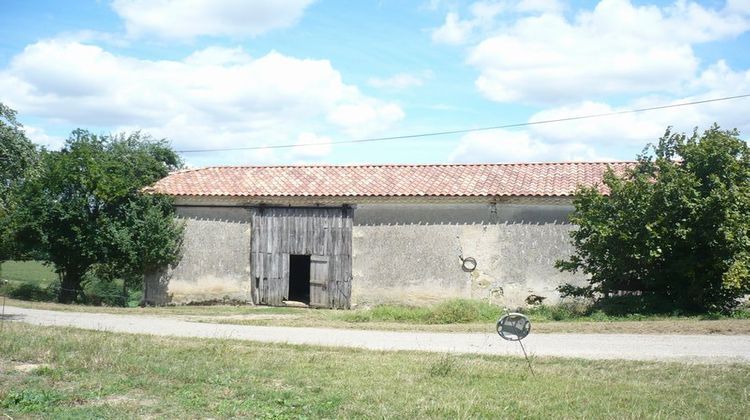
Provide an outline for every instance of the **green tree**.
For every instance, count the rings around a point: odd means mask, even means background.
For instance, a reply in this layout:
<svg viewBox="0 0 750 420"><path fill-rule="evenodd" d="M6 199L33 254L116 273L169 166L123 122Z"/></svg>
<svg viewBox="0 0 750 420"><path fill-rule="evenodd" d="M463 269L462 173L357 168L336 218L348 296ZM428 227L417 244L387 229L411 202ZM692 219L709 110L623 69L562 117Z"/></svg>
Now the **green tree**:
<svg viewBox="0 0 750 420"><path fill-rule="evenodd" d="M0 263L12 257L14 249L12 235L11 217L18 204L18 197L17 192L21 185L33 174L38 158L38 150L26 136L22 126L16 119L16 112L0 102Z"/></svg>
<svg viewBox="0 0 750 420"><path fill-rule="evenodd" d="M154 140L137 132L127 135L96 135L84 130L75 130L61 151L48 151L43 154L40 175L23 187L24 206L16 212L19 226L16 238L27 250L43 251L62 279L59 302L70 303L81 293L83 276L95 267L98 273L109 273L108 279L121 278L131 286L148 271L173 262L178 256L181 227L175 220L171 200L163 196L143 196L142 188L167 175L169 171L181 167L180 159L164 140Z"/></svg>
<svg viewBox="0 0 750 420"><path fill-rule="evenodd" d="M622 177L608 171L603 181L610 195L603 195L595 188L580 188L576 194L571 221L579 227L570 234L576 251L569 259L557 262L557 267L565 271L581 271L589 277L589 287L578 289L567 285L560 290L565 294L585 294L598 296L602 302L614 299L612 295L619 291L627 291L636 296L628 310L701 312L732 309L743 295L750 293L750 150L736 130L721 130L717 125L699 135L696 130L691 136L667 131L657 144L646 148L634 168Z"/></svg>
<svg viewBox="0 0 750 420"><path fill-rule="evenodd" d="M107 249L106 262L98 265L97 276L110 281L121 279L123 283L123 296L128 288L134 288L142 285L144 274L156 272L163 267L179 259L182 240L183 225L175 222L172 199L166 196L148 195L138 195L129 200L111 213L104 216L103 228L101 234L104 241L110 245Z"/></svg>

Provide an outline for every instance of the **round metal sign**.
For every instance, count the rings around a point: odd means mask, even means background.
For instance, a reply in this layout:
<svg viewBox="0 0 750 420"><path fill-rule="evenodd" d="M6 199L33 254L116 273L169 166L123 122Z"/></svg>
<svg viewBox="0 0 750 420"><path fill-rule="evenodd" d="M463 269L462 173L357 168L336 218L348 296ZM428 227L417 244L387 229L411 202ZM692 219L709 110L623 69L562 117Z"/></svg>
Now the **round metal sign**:
<svg viewBox="0 0 750 420"><path fill-rule="evenodd" d="M529 320L525 315L518 313L509 313L498 320L496 326L498 334L504 339L510 341L519 341L526 337L530 332L531 328L531 324Z"/></svg>

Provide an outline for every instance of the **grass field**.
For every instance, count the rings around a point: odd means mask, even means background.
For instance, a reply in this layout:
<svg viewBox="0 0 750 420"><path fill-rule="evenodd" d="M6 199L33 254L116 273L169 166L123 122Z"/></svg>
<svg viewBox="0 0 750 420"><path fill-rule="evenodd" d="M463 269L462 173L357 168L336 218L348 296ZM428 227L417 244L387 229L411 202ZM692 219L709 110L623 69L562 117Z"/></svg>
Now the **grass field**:
<svg viewBox="0 0 750 420"><path fill-rule="evenodd" d="M37 261L5 261L0 266L0 278L11 282L32 284L41 287L45 287L57 280L57 275L52 268Z"/></svg>
<svg viewBox="0 0 750 420"><path fill-rule="evenodd" d="M522 359L510 357L448 356L408 352L381 352L253 343L240 341L161 338L6 323L0 342L0 412L9 417L129 417L140 416L191 417L329 418L333 417L402 418L442 417L447 418L489 417L543 418L750 418L750 365L701 365L536 358L533 362L536 376L530 375Z"/></svg>

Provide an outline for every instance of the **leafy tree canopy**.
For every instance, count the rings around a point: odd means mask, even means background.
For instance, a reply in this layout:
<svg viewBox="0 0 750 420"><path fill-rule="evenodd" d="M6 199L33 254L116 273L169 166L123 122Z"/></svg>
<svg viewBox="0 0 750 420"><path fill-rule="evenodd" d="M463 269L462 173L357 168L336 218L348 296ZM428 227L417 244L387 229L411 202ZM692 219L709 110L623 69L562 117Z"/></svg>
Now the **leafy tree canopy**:
<svg viewBox="0 0 750 420"><path fill-rule="evenodd" d="M0 263L11 257L14 248L11 233L10 216L17 205L17 191L22 184L33 172L38 160L38 151L32 143L26 136L22 126L16 119L16 112L0 102Z"/></svg>
<svg viewBox="0 0 750 420"><path fill-rule="evenodd" d="M596 188L581 188L577 191L571 221L579 227L570 234L576 251L569 259L557 262L557 267L566 271L580 271L588 275L590 284L587 288L561 287L563 294L591 295L599 297L602 301L620 299L617 295L630 295L628 311L668 311L697 312L727 310L735 306L739 298L750 292L750 151L736 130L722 130L716 125L701 135L696 131L690 136L667 131L657 144L646 148L634 168L624 176L618 176L610 170L603 179L610 195L601 194Z"/></svg>
<svg viewBox="0 0 750 420"><path fill-rule="evenodd" d="M27 251L40 251L46 254L62 278L60 302L71 302L80 293L82 277L93 269L112 278L120 278L131 284L140 281L144 273L159 266L173 262L178 256L181 227L174 220L171 199L161 196L146 196L141 193L142 188L165 176L171 171L181 166L180 159L164 140L155 140L138 132L130 134L98 135L80 129L73 132L62 150L43 152L39 175L23 186L24 206L16 212L17 240Z"/></svg>

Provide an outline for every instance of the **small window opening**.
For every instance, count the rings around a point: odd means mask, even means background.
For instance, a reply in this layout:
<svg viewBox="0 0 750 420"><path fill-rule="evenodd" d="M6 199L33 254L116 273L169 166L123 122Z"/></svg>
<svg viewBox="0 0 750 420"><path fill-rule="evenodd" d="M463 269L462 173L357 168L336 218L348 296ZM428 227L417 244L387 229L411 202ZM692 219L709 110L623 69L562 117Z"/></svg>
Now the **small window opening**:
<svg viewBox="0 0 750 420"><path fill-rule="evenodd" d="M301 302L308 304L310 303L310 255L290 255L289 270L289 300Z"/></svg>

